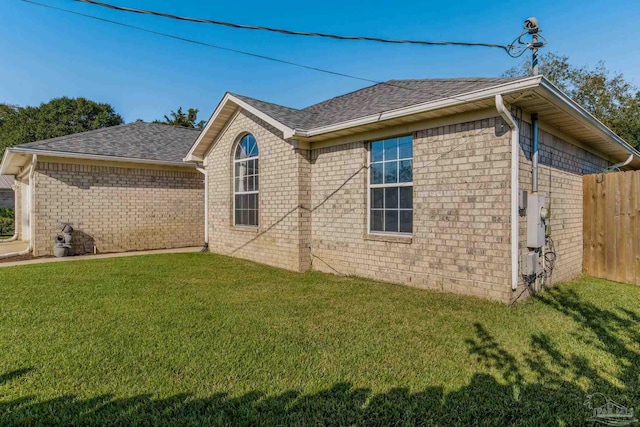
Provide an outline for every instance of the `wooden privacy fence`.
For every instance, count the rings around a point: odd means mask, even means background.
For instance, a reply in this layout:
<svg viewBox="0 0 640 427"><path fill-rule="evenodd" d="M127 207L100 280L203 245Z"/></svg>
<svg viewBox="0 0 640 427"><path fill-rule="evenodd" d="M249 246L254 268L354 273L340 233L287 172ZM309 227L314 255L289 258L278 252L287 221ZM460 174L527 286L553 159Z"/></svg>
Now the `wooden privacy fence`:
<svg viewBox="0 0 640 427"><path fill-rule="evenodd" d="M583 176L583 221L584 239L583 270L589 275L620 282L640 284L640 170Z"/></svg>

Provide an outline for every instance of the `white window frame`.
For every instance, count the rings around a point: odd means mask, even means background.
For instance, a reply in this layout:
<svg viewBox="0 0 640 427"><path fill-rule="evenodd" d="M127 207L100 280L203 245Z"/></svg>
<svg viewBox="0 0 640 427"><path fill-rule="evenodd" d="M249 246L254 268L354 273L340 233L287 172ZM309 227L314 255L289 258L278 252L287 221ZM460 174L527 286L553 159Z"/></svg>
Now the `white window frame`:
<svg viewBox="0 0 640 427"><path fill-rule="evenodd" d="M258 181L258 190L246 191L236 191L236 165L240 163L247 163L252 160L258 160L260 151L258 142L254 135L247 133L240 138L235 146L233 151L232 182L233 193L232 202L232 215L234 227L254 228L258 228L260 223L259 197L260 164L258 162L257 174L255 175ZM256 225L238 224L236 221L236 195L248 195L250 194L258 194L256 202ZM240 159L236 159L236 153L243 139L248 136L250 135L254 138L256 146L258 149L258 154L259 155Z"/></svg>
<svg viewBox="0 0 640 427"><path fill-rule="evenodd" d="M367 234L372 235L412 237L414 228L414 198L413 189L414 165L413 146L415 138L412 133L407 135L391 136L390 137L369 141L367 144ZM412 206L411 211L412 213L411 232L375 231L371 229L372 216L371 197L372 189L377 188L399 188L402 187L412 187ZM393 160L388 161L376 162L376 164L385 163L398 162L405 160L411 160L412 182L405 182L374 184L371 183L371 177L373 161L372 156L372 144L389 139L407 137L411 137L412 151L412 158L400 158L398 152L398 158ZM402 210L409 210L407 209L398 209L398 213ZM398 191L398 198L400 196Z"/></svg>

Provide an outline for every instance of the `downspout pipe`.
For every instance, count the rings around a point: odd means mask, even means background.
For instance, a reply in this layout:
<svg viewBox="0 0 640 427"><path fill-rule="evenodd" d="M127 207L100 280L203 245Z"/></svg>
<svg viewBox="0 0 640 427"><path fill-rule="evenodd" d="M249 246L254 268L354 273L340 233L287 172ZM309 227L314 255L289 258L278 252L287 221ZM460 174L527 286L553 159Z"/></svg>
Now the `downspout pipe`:
<svg viewBox="0 0 640 427"><path fill-rule="evenodd" d="M538 185L539 145L539 129L538 114L536 113L531 115L533 136L532 168L532 192L537 194L538 190Z"/></svg>
<svg viewBox="0 0 640 427"><path fill-rule="evenodd" d="M0 259L4 259L13 257L18 256L22 256L30 254L33 248L34 228L33 217L34 219L34 205L33 201L34 197L34 183L35 169L37 162L37 156L35 153L32 158L29 174L29 193L28 191L29 202L28 204L29 208L28 217L29 215L30 233L27 248L22 251L4 254L0 255ZM17 238L17 232L16 235Z"/></svg>
<svg viewBox="0 0 640 427"><path fill-rule="evenodd" d="M203 168L197 167L196 170L204 175L204 245L200 252L207 252L209 243L209 229L208 225L209 213L208 179L208 175L207 170Z"/></svg>
<svg viewBox="0 0 640 427"><path fill-rule="evenodd" d="M505 106L502 96L498 93L495 98L496 109L511 129L511 207L510 211L511 215L511 287L513 291L517 290L519 266L518 261L519 250L518 233L519 224L518 209L519 175L519 125Z"/></svg>

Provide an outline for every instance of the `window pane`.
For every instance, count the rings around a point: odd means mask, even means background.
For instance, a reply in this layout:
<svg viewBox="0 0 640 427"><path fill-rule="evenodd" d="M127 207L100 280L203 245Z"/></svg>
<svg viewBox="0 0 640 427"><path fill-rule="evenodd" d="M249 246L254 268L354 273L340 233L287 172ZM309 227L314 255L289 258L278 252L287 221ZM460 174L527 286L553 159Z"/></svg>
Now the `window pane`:
<svg viewBox="0 0 640 427"><path fill-rule="evenodd" d="M248 202L248 209L257 209L256 203L256 199L257 195L253 194L251 195L249 195Z"/></svg>
<svg viewBox="0 0 640 427"><path fill-rule="evenodd" d="M412 160L404 160L400 162L399 178L399 182L412 182Z"/></svg>
<svg viewBox="0 0 640 427"><path fill-rule="evenodd" d="M255 173L258 174L259 172L259 159L256 159L254 160L255 164Z"/></svg>
<svg viewBox="0 0 640 427"><path fill-rule="evenodd" d="M371 183L374 184L382 184L383 182L383 166L382 162L377 164L373 164L372 166L371 175Z"/></svg>
<svg viewBox="0 0 640 427"><path fill-rule="evenodd" d="M412 211L408 210L404 210L400 211L400 232L404 232L408 233L412 232Z"/></svg>
<svg viewBox="0 0 640 427"><path fill-rule="evenodd" d="M398 182L397 169L397 162L387 162L389 163L384 163L384 170L385 174L384 179L384 183L396 183Z"/></svg>
<svg viewBox="0 0 640 427"><path fill-rule="evenodd" d="M385 161L398 159L397 158L397 138L393 138L395 139L384 140L384 159Z"/></svg>
<svg viewBox="0 0 640 427"><path fill-rule="evenodd" d="M379 162L383 160L383 142L381 141L371 142L371 161L374 162Z"/></svg>
<svg viewBox="0 0 640 427"><path fill-rule="evenodd" d="M236 225L240 225L241 217L241 210L237 209L235 211L235 221L234 221Z"/></svg>
<svg viewBox="0 0 640 427"><path fill-rule="evenodd" d="M254 201L256 208L255 208L257 212L259 209L259 194L255 194L251 196L254 198ZM256 216L256 224L254 225L258 225L258 216Z"/></svg>
<svg viewBox="0 0 640 427"><path fill-rule="evenodd" d="M251 191L249 188L249 179L246 175L242 180L241 187L242 187L241 191Z"/></svg>
<svg viewBox="0 0 640 427"><path fill-rule="evenodd" d="M255 177L255 191L259 191L259 177L257 174Z"/></svg>
<svg viewBox="0 0 640 427"><path fill-rule="evenodd" d="M240 185L240 181L238 177L236 177L234 181L235 181L234 187L234 191L237 192L239 191Z"/></svg>
<svg viewBox="0 0 640 427"><path fill-rule="evenodd" d="M242 196L240 195L236 195L235 198L235 209L237 210L242 209Z"/></svg>
<svg viewBox="0 0 640 427"><path fill-rule="evenodd" d="M385 231L390 232L397 232L398 230L398 211L396 210L386 210L385 208Z"/></svg>
<svg viewBox="0 0 640 427"><path fill-rule="evenodd" d="M412 150L412 136L407 136L399 138L399 158L404 159L413 157Z"/></svg>
<svg viewBox="0 0 640 427"><path fill-rule="evenodd" d="M371 190L372 195L371 196L371 204L372 208L384 208L384 189L382 188L375 188Z"/></svg>
<svg viewBox="0 0 640 427"><path fill-rule="evenodd" d="M397 209L399 205L398 204L398 188L385 188L385 206L383 206L387 209Z"/></svg>
<svg viewBox="0 0 640 427"><path fill-rule="evenodd" d="M384 220L383 210L372 210L371 213L371 231L384 231L384 225L383 218Z"/></svg>
<svg viewBox="0 0 640 427"><path fill-rule="evenodd" d="M257 151L257 147L255 139L252 135L248 135L244 137L247 141L247 151L248 157L253 157L258 155Z"/></svg>
<svg viewBox="0 0 640 427"><path fill-rule="evenodd" d="M249 210L248 212L249 218L248 216L248 221L247 225L251 225L253 226L257 225L257 211L253 210Z"/></svg>
<svg viewBox="0 0 640 427"><path fill-rule="evenodd" d="M400 202L399 204L400 208L406 208L410 209L413 207L412 202L412 195L413 191L412 187L400 187Z"/></svg>

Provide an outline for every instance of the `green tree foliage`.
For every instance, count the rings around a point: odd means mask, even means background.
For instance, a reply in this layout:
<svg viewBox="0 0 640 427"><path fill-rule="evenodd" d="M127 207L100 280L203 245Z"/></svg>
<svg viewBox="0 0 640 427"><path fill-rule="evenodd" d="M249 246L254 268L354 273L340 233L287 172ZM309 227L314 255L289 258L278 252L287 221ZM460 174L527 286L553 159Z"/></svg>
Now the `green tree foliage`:
<svg viewBox="0 0 640 427"><path fill-rule="evenodd" d="M199 109L189 108L186 114L183 112L182 107L179 107L177 111L171 111L170 116L164 115L164 121L155 120L154 123L161 123L168 124L174 126L193 128L201 130L203 129L206 123L204 120L197 121L197 116Z"/></svg>
<svg viewBox="0 0 640 427"><path fill-rule="evenodd" d="M0 152L11 146L91 130L122 124L124 119L117 113L111 105L104 103L98 103L81 97L77 98L60 97L36 107L32 106L22 107L0 103Z"/></svg>
<svg viewBox="0 0 640 427"><path fill-rule="evenodd" d="M604 62L600 61L592 68L585 66L580 67L569 64L569 57L551 53L540 56L540 72L560 89L564 92L633 146L640 147L640 91L629 82L625 80L623 74L610 72L605 66ZM517 77L531 75L531 64L530 60L521 65L510 69L504 73L504 77Z"/></svg>

